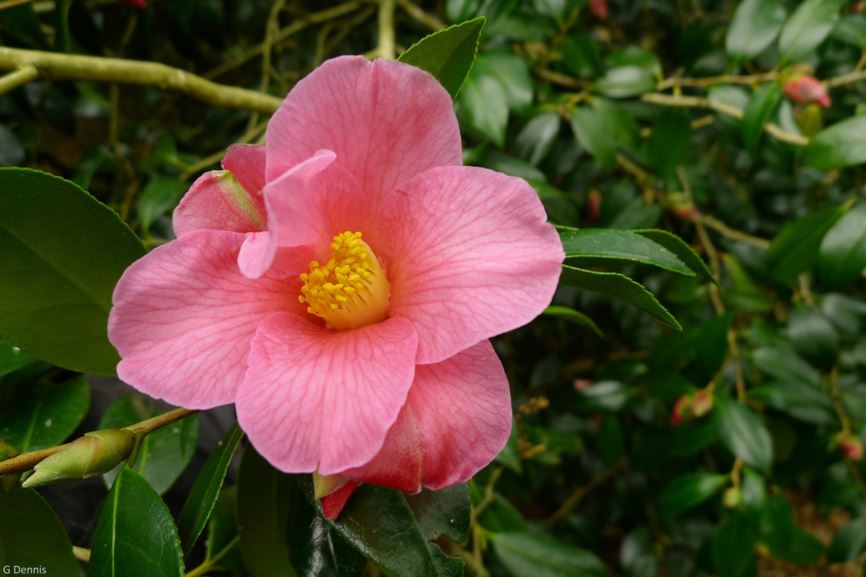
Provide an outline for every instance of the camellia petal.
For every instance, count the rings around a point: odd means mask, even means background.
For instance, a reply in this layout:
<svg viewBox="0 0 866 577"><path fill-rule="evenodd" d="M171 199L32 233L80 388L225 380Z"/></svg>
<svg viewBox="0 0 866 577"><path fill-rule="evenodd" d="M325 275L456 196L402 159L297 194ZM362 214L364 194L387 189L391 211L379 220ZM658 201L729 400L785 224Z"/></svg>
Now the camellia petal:
<svg viewBox="0 0 866 577"><path fill-rule="evenodd" d="M251 341L259 324L271 313L295 311L297 315L306 314L292 295L299 290L295 277L284 278L264 277L253 281L243 276L237 268L237 254L245 235L229 232L204 230L191 232L168 244L158 247L128 268L115 288L109 322L109 337L122 359L118 366L119 377L142 392L180 406L199 409L232 402L246 372L246 361ZM294 255L286 255L286 259L298 258L298 267L310 256L299 253Z"/></svg>
<svg viewBox="0 0 866 577"><path fill-rule="evenodd" d="M244 188L257 198L261 198L261 193L265 185L266 149L264 145L236 144L228 148L222 162L222 167L233 173Z"/></svg>
<svg viewBox="0 0 866 577"><path fill-rule="evenodd" d="M465 481L492 461L506 443L510 433L512 420L509 385L501 363L489 341L484 341L440 363L418 366L408 399L395 425L391 428L381 451L371 462L357 469L340 473L355 480L386 486L413 493L424 487L438 489Z"/></svg>
<svg viewBox="0 0 866 577"><path fill-rule="evenodd" d="M564 255L558 234L546 221L546 214L536 192L523 180L486 169L469 167L443 167L428 170L386 197L378 239L388 247L383 250L392 291L389 315L411 319L419 335L418 363L423 364L439 362L480 341L526 324L538 315L550 302L556 288Z"/></svg>
<svg viewBox="0 0 866 577"><path fill-rule="evenodd" d="M336 152L338 163L359 179L364 190L373 195L387 191L427 169L437 166L462 164L461 138L450 95L432 75L412 66L392 61L370 61L360 56L344 56L327 61L296 85L269 123L266 136L268 181L276 179L294 165L305 160L322 148Z"/></svg>
<svg viewBox="0 0 866 577"><path fill-rule="evenodd" d="M208 172L200 176L181 200L173 215L173 227L178 237L196 230L206 229L239 232L247 232L263 230L266 226L264 206L261 196L249 193L240 183L232 172L223 170Z"/></svg>
<svg viewBox="0 0 866 577"><path fill-rule="evenodd" d="M288 472L317 472L327 475L366 463L380 450L388 430L395 421L406 400L414 375L417 338L411 322L405 319L392 319L351 331L328 331L321 323L288 314L269 316L256 333L248 361L249 368L236 400L239 422L256 449L274 466Z"/></svg>

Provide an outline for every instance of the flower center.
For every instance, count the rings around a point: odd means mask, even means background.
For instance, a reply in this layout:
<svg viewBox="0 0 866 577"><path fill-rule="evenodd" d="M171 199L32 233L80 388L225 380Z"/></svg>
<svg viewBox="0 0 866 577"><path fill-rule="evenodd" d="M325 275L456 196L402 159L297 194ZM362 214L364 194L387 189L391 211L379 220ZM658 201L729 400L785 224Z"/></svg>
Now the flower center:
<svg viewBox="0 0 866 577"><path fill-rule="evenodd" d="M382 321L386 318L390 294L390 284L377 258L369 246L362 240L360 232L345 231L335 236L331 242L332 256L327 262L310 261L309 272L299 275L302 284L299 302L307 304L307 312L325 320L330 328L337 330L352 329Z"/></svg>

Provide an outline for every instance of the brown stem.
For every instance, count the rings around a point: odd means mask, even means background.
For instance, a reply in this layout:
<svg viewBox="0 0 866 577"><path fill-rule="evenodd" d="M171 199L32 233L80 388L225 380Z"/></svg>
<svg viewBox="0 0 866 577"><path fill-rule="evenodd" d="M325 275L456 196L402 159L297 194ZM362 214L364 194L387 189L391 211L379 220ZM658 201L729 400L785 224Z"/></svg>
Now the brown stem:
<svg viewBox="0 0 866 577"><path fill-rule="evenodd" d="M552 526L567 516L582 500L585 496L611 478L627 464L624 458L611 467L603 471L587 484L577 488L566 500L559 509L550 516L544 523L548 526Z"/></svg>

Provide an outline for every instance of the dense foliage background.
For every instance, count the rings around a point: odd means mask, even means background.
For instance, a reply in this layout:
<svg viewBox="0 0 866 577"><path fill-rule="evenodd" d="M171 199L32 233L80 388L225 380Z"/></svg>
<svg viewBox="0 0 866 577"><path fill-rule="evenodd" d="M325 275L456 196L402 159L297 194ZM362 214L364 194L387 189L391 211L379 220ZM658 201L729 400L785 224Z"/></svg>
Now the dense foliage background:
<svg viewBox="0 0 866 577"><path fill-rule="evenodd" d="M866 487L862 445L866 415L866 305L863 301L866 260L866 209L862 163L866 161L866 20L863 3L838 0L716 2L700 0L457 0L397 3L391 21L378 2L0 0L0 41L4 47L158 61L224 84L283 96L299 78L330 56L347 53L375 55L393 29L398 53L432 31L485 15L477 59L455 103L467 147L464 161L526 178L543 197L551 222L561 226L569 261L553 308L531 325L494 341L511 380L515 414L512 438L502 455L470 483L471 513L464 487L409 498L373 488L360 491L339 523L326 523L309 500L309 480L279 475L249 449L230 466L239 438L228 409L185 418L148 435L106 500L113 476L55 484L35 492L14 487L17 478L4 477L0 501L0 564L49 565L49 575L109 574L98 550L114 538L141 544L156 560L143 568L133 546L115 560L130 575L182 575L170 515L177 519L188 575L460 575L535 577L615 574L625 576L862 574L866 544ZM85 81L44 72L0 86L0 165L32 167L71 179L117 212L150 248L171 239L170 213L195 176L217 165L229 143L259 140L269 115L254 110L219 106L160 87ZM112 380L69 372L112 374L33 353L66 368L53 367L15 348L15 314L56 280L39 270L25 289L0 278L0 356L0 457L49 447L98 428L127 426L165 410ZM10 275L24 266L11 223L35 218L18 193L71 185L21 171L0 176L0 271ZM46 208L74 245L89 205ZM452 68L458 70L482 23L463 26ZM126 263L141 250L119 241L103 248ZM14 70L17 56L0 49L0 67ZM125 264L104 279L108 292Z"/></svg>

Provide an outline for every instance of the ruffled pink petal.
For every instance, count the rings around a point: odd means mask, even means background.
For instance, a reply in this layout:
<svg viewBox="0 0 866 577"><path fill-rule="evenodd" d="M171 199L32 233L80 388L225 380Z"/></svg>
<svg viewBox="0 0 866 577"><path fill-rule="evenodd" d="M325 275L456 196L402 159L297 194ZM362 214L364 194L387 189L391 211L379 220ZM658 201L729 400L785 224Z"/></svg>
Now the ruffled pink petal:
<svg viewBox="0 0 866 577"><path fill-rule="evenodd" d="M297 315L304 314L295 296L299 290L299 280L265 277L252 281L241 274L236 264L237 254L244 237L238 233L205 230L189 232L176 240L157 248L128 268L115 288L108 330L110 340L122 357L117 374L124 381L150 396L164 399L170 403L191 408L202 409L232 402L246 371L246 361L251 341L259 324L271 313L293 311ZM299 270L309 254L281 255L284 267ZM291 259L297 259L297 264L292 267Z"/></svg>
<svg viewBox="0 0 866 577"><path fill-rule="evenodd" d="M327 61L296 85L269 123L266 135L267 159L267 180L273 180L320 149L333 150L337 155L337 162L360 180L363 188L370 195L385 191L431 167L462 164L461 139L450 96L433 76L415 67L393 61L371 61L359 56L344 56Z"/></svg>
<svg viewBox="0 0 866 577"><path fill-rule="evenodd" d="M423 486L432 489L439 489L465 481L492 461L506 443L511 429L512 415L508 382L500 362L489 341L484 341L440 363L418 366L408 399L395 425L391 428L381 451L371 462L357 469L340 473L359 481L395 488L408 493L417 492Z"/></svg>
<svg viewBox="0 0 866 577"><path fill-rule="evenodd" d="M238 263L243 274L251 278L258 278L267 272L274 260L277 250L281 246L287 247L298 246L309 243L312 235L304 234L318 223L318 212L305 209L324 183L317 176L334 162L335 157L334 152L324 150L316 152L313 156L294 166L265 188L265 200L268 218L268 227L267 231L248 236L241 251ZM313 184L314 180L318 181L319 187Z"/></svg>
<svg viewBox="0 0 866 577"><path fill-rule="evenodd" d="M382 246L392 291L389 315L411 319L419 335L418 363L422 364L439 362L482 340L522 326L540 314L550 302L556 288L564 255L558 234L546 221L546 214L536 192L523 180L486 169L470 167L442 167L429 170L403 185L387 197L377 235Z"/></svg>
<svg viewBox="0 0 866 577"><path fill-rule="evenodd" d="M379 451L387 433L405 402L414 375L417 338L411 322L405 319L393 319L354 330L336 332L325 329L323 325L292 315L273 315L262 324L255 336L249 358L249 368L236 400L239 423L257 449L271 464L284 471L294 473L318 471L322 476L366 463Z"/></svg>
<svg viewBox="0 0 866 577"><path fill-rule="evenodd" d="M257 231L265 228L265 210L260 192L250 193L229 170L207 172L198 178L181 200L173 214L173 225L175 234L179 237L193 231L204 229L243 232Z"/></svg>
<svg viewBox="0 0 866 577"><path fill-rule="evenodd" d="M229 147L222 162L222 167L234 174L241 186L257 198L261 199L261 192L265 185L266 150L264 145L236 144Z"/></svg>

